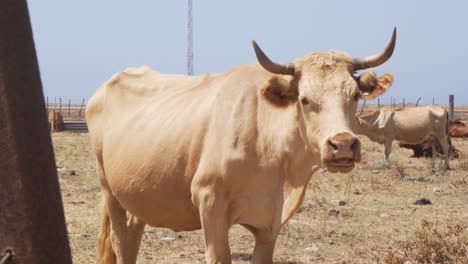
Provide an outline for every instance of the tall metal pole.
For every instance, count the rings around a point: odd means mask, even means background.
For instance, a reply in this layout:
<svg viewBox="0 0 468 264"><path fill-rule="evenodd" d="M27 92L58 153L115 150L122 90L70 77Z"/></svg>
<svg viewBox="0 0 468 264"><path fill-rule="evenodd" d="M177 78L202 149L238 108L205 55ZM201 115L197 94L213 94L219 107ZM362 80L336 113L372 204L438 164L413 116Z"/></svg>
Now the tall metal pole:
<svg viewBox="0 0 468 264"><path fill-rule="evenodd" d="M193 63L193 27L192 6L192 0L188 0L188 12L187 33L187 74L189 75L193 75L194 68Z"/></svg>
<svg viewBox="0 0 468 264"><path fill-rule="evenodd" d="M48 129L47 117L36 55L26 0L2 0L0 4L0 187L0 251L9 246L13 252L13 260L6 263L29 263L33 264L46 263L71 263L71 256L67 235L64 214L51 139Z"/></svg>
<svg viewBox="0 0 468 264"><path fill-rule="evenodd" d="M451 94L449 96L449 117L452 121L454 118L454 96L455 95Z"/></svg>

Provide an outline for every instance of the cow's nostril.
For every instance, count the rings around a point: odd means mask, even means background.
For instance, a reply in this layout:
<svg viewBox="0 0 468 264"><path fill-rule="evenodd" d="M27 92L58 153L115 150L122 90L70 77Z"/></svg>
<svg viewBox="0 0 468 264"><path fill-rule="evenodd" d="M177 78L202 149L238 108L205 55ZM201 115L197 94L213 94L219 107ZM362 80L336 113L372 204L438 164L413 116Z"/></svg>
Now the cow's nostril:
<svg viewBox="0 0 468 264"><path fill-rule="evenodd" d="M334 149L332 150L338 150L338 146L335 144L330 140L328 140L328 144Z"/></svg>

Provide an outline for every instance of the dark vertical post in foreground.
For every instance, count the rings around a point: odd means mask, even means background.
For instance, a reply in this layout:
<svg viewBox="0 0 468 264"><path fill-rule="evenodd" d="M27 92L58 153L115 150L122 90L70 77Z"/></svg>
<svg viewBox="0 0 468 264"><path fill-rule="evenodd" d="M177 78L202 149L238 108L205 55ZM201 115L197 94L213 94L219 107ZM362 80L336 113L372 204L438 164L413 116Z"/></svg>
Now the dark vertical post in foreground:
<svg viewBox="0 0 468 264"><path fill-rule="evenodd" d="M380 99L378 97L378 109L380 109Z"/></svg>
<svg viewBox="0 0 468 264"><path fill-rule="evenodd" d="M66 264L71 263L71 257L58 181L50 135L48 129L47 119L35 50L33 41L26 0L2 0L0 4L0 187L0 250L8 246L12 248L14 255L14 260L6 263L61 263Z"/></svg>
<svg viewBox="0 0 468 264"><path fill-rule="evenodd" d="M450 94L452 95L449 95L449 119L453 120L454 118L454 95Z"/></svg>
<svg viewBox="0 0 468 264"><path fill-rule="evenodd" d="M71 118L71 103L69 98L68 105L68 114L70 120Z"/></svg>

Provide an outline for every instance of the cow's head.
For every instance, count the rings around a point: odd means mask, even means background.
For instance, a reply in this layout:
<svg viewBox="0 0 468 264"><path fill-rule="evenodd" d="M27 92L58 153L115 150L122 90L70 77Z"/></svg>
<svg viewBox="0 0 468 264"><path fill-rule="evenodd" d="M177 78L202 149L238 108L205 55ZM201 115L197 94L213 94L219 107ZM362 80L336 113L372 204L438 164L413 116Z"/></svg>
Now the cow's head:
<svg viewBox="0 0 468 264"><path fill-rule="evenodd" d="M300 131L308 148L321 154L321 162L330 172L347 172L353 169L355 162L359 162L361 158L360 149L360 142L352 131L353 124L359 99L373 99L382 94L393 82L393 74L387 73L378 78L372 70L367 70L359 76L355 75L356 71L379 66L390 58L394 49L396 38L396 29L394 29L391 40L383 52L379 54L363 58L352 58L341 52L331 51L324 53L313 53L297 59L294 63L284 64L271 61L254 41L253 44L258 61L265 69L273 74L268 82L262 89L263 96L271 103L278 107L289 107L293 105L297 106Z"/></svg>

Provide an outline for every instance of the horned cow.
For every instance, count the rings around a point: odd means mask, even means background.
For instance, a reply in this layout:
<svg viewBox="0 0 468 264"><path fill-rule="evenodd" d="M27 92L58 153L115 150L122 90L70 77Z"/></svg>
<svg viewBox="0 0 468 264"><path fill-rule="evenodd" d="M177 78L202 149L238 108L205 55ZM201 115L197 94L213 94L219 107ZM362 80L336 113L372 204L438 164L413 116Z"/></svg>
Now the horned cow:
<svg viewBox="0 0 468 264"><path fill-rule="evenodd" d="M359 99L371 99L380 95L391 85L393 78L390 72L378 77L368 69L363 78L353 75L357 71L381 65L391 57L395 46L396 29L389 43L383 52L370 57L354 58L337 51L309 54L287 64L272 62L254 41L253 46L259 63L243 65L223 73L194 76L162 74L147 67L130 68L115 75L98 89L90 100L86 109L86 117L92 144L98 163L98 173L102 187L104 202L102 223L98 243L98 263L135 263L145 225L169 228L177 231L203 229L207 263L231 263L231 254L228 241L229 228L235 224L240 224L252 232L256 240L252 258L252 263L271 263L276 239L281 228L293 215L302 202L307 184L315 172L323 167L332 172L350 172L361 157L360 142L351 129Z"/></svg>

